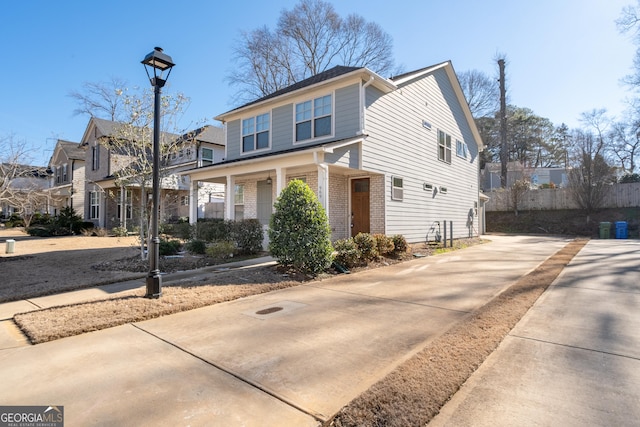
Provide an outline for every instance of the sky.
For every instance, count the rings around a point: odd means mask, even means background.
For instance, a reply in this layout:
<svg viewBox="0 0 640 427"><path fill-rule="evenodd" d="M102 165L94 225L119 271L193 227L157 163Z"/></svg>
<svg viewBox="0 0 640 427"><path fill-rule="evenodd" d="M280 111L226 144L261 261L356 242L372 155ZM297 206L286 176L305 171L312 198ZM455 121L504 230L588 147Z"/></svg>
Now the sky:
<svg viewBox="0 0 640 427"><path fill-rule="evenodd" d="M130 87L151 87L140 61L156 46L162 47L175 63L164 92L182 93L192 99L181 124L184 129L204 123L219 124L212 118L233 108L234 88L225 80L234 66L233 51L241 33L265 26L275 29L281 10L292 10L298 0L220 2L212 0L148 0L72 1L24 0L7 2L0 12L0 34L2 59L0 63L0 141L9 136L28 147L32 164L47 165L57 139L80 142L89 117L73 115L78 104L69 96L70 91L81 90L84 82L107 82L114 78L126 80ZM632 0L538 0L534 1L474 0L419 0L396 3L376 0L329 1L343 18L354 13L381 26L393 39L395 62L406 72L451 60L456 71L478 70L497 78L496 55L506 56L506 78L509 103L526 108L558 125L565 122L570 128L580 127L580 113L605 107L611 116L621 117L630 93L620 80L630 72L636 48L628 35L620 34L615 24L624 6L637 4Z"/></svg>

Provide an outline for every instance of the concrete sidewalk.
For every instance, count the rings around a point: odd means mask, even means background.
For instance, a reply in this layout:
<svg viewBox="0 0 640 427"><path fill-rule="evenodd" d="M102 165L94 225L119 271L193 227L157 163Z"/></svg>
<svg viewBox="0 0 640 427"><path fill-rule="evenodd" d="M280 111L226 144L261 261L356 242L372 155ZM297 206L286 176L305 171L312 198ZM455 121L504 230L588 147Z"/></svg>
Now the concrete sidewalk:
<svg viewBox="0 0 640 427"><path fill-rule="evenodd" d="M428 426L462 426L639 426L640 419L640 242L636 240L591 240L497 348Z"/></svg>
<svg viewBox="0 0 640 427"><path fill-rule="evenodd" d="M0 399L3 405L64 405L67 425L132 425L315 426L328 419L342 407L467 314L481 306L565 245L568 239L531 236L487 236L493 242L459 251L255 296L155 319L38 345L0 350L0 374L3 383Z"/></svg>

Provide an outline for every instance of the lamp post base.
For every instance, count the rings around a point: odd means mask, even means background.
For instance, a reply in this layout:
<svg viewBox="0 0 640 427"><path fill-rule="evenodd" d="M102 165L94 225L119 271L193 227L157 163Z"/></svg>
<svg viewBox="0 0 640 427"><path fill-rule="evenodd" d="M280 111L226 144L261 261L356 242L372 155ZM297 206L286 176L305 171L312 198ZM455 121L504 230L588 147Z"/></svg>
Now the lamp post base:
<svg viewBox="0 0 640 427"><path fill-rule="evenodd" d="M161 288L162 282L162 278L159 272L150 272L146 279L146 293L145 298L156 299L160 297L162 293Z"/></svg>

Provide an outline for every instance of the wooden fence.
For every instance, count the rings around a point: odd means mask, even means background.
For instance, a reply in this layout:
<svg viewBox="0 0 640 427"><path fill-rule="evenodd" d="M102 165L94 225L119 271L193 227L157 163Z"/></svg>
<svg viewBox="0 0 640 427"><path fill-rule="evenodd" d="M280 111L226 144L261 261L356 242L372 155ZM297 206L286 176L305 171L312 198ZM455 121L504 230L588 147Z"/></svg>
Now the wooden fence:
<svg viewBox="0 0 640 427"><path fill-rule="evenodd" d="M518 210L546 210L579 209L571 194L569 189L563 188L557 188L555 189L539 189L526 191L520 199L518 203ZM609 208L640 207L640 183L629 183L625 184L612 184L607 191L601 208ZM499 190L485 193L490 199L485 205L486 211L508 211L514 209L510 191L501 189Z"/></svg>

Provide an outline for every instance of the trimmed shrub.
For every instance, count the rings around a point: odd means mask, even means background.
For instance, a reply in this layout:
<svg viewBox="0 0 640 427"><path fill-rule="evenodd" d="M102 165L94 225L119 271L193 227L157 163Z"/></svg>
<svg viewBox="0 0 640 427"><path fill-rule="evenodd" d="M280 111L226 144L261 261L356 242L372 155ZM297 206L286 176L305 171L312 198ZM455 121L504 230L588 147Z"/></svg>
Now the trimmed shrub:
<svg viewBox="0 0 640 427"><path fill-rule="evenodd" d="M160 228L160 233L169 235L175 238L186 240L190 240L194 231L193 228L194 228L191 224L183 222L178 223L171 223L161 224Z"/></svg>
<svg viewBox="0 0 640 427"><path fill-rule="evenodd" d="M395 246L392 238L383 234L374 234L373 236L376 241L377 249L379 255L383 256L392 253L394 250Z"/></svg>
<svg viewBox="0 0 640 427"><path fill-rule="evenodd" d="M368 262L374 260L379 256L377 248L377 243L375 238L371 234L367 233L359 233L353 238L361 254L361 258L364 262Z"/></svg>
<svg viewBox="0 0 640 427"><path fill-rule="evenodd" d="M126 227L123 227L120 226L112 228L111 233L118 237L126 237L128 234Z"/></svg>
<svg viewBox="0 0 640 427"><path fill-rule="evenodd" d="M42 237L49 237L52 235L51 232L50 227L40 226L31 226L24 231L31 236Z"/></svg>
<svg viewBox="0 0 640 427"><path fill-rule="evenodd" d="M236 243L238 252L241 254L255 254L263 250L262 244L264 239L262 224L256 219L248 219L236 222L230 225L231 232L231 236Z"/></svg>
<svg viewBox="0 0 640 427"><path fill-rule="evenodd" d="M270 219L269 238L269 249L272 255L282 265L303 273L316 274L326 269L331 264L333 250L330 240L331 233L326 212L309 186L301 180L293 179L282 192L275 203L275 212Z"/></svg>
<svg viewBox="0 0 640 427"><path fill-rule="evenodd" d="M170 240L160 239L159 246L159 255L162 256L170 255L174 255L178 253L182 245L179 240Z"/></svg>
<svg viewBox="0 0 640 427"><path fill-rule="evenodd" d="M334 248L336 252L334 259L337 263L345 267L350 268L357 266L359 264L361 255L352 237L347 239L340 239L334 242Z"/></svg>
<svg viewBox="0 0 640 427"><path fill-rule="evenodd" d="M406 239L403 235L398 234L393 236L392 235L392 239L394 244L394 253L403 253L407 252L408 248L408 245Z"/></svg>
<svg viewBox="0 0 640 427"><path fill-rule="evenodd" d="M185 245L185 249L190 252L196 254L205 254L206 252L207 246L205 241L197 239L196 239L188 241Z"/></svg>
<svg viewBox="0 0 640 427"><path fill-rule="evenodd" d="M216 241L209 245L206 249L206 254L212 258L221 259L226 259L232 257L235 251L235 243L228 241Z"/></svg>
<svg viewBox="0 0 640 427"><path fill-rule="evenodd" d="M230 235L230 228L234 221L227 221L220 219L211 219L207 220L200 220L196 223L194 232L191 237L209 242L223 240L228 240Z"/></svg>

